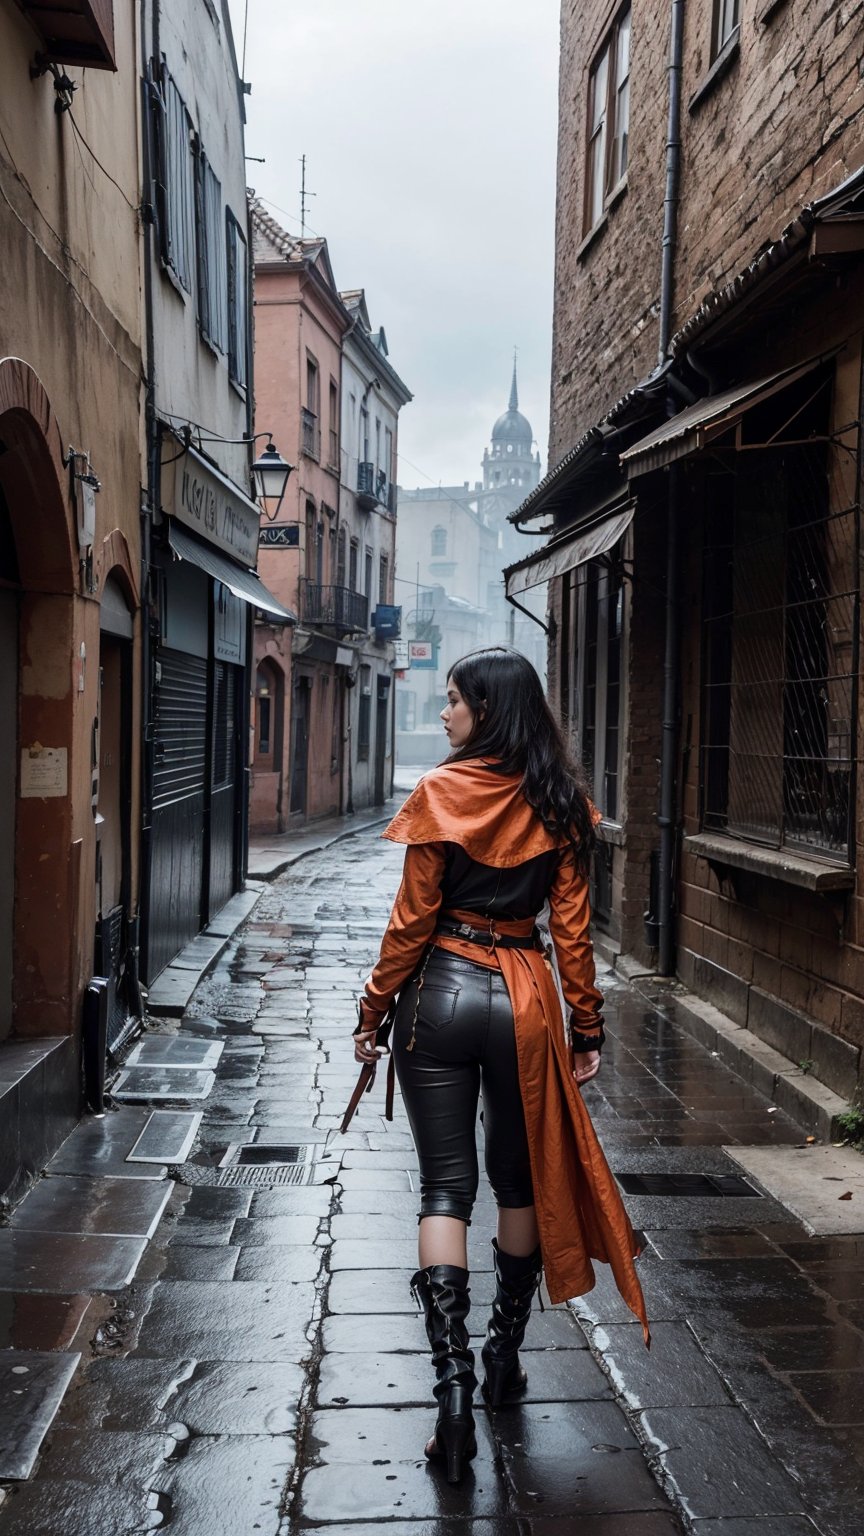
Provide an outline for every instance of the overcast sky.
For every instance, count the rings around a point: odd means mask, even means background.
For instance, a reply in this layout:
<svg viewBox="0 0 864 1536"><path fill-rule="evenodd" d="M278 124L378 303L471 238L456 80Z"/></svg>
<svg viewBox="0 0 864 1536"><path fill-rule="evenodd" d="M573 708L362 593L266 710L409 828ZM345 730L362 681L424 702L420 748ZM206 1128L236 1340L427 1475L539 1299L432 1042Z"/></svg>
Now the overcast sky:
<svg viewBox="0 0 864 1536"><path fill-rule="evenodd" d="M531 422L546 466L551 327L559 0L405 0L316 0L313 6L289 0L249 0L245 76L253 86L247 102L247 155L266 159L248 166L248 181L289 229L299 232L300 155L306 153L311 230L326 235L339 288L365 287L373 327L384 325L393 364L415 396L400 418L401 484L474 482L493 421L507 405L514 344L519 348L520 406ZM245 0L231 0L238 60L242 57Z"/></svg>

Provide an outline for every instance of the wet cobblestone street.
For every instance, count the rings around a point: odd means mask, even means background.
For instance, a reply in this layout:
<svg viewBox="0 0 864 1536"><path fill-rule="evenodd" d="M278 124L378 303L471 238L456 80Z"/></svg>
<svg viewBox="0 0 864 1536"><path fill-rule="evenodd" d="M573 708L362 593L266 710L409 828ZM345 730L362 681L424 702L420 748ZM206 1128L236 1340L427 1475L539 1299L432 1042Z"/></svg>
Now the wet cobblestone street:
<svg viewBox="0 0 864 1536"><path fill-rule="evenodd" d="M479 1455L461 1488L451 1488L421 1454L434 1420L425 1336L407 1284L416 1264L417 1166L398 1092L394 1124L384 1121L384 1084L379 1080L344 1138L337 1130L357 1073L350 1041L357 991L372 965L399 877L402 853L372 831L304 860L270 885L219 964L198 988L181 1026L184 1036L225 1042L219 1062L191 1158L171 1171L170 1198L160 1213L131 1285L103 1294L57 1270L38 1294L2 1291L8 1345L82 1352L31 1479L8 1488L0 1510L0 1536L121 1536L160 1528L182 1536L294 1536L323 1528L333 1536L387 1529L397 1536L742 1536L860 1536L864 1521L864 1237L815 1239L766 1192L643 1193L627 1196L632 1219L649 1240L640 1268L655 1337L650 1354L604 1271L591 1295L532 1316L525 1347L530 1389L522 1406L478 1415ZM740 1174L724 1147L801 1144L802 1130L601 965L609 1038L600 1079L585 1092L616 1174ZM491 1296L492 1199L482 1183L468 1246L478 1348ZM102 1180L119 1206L143 1198L144 1185L129 1177L119 1194L111 1146L127 1146L142 1112L125 1105L106 1117ZM227 1149L243 1144L262 1162L225 1165ZM297 1148L294 1164L267 1165L266 1148Z"/></svg>

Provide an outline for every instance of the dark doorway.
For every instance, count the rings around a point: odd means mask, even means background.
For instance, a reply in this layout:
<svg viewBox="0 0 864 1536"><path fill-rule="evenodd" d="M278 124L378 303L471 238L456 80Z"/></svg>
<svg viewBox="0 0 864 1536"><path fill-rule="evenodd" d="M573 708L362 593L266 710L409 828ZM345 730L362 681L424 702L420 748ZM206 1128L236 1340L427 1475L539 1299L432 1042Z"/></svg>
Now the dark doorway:
<svg viewBox="0 0 864 1536"><path fill-rule="evenodd" d="M236 890L236 842L238 785L241 778L239 763L240 729L239 707L241 702L243 669L222 661L214 662L212 717L210 790L208 919L213 919Z"/></svg>
<svg viewBox="0 0 864 1536"><path fill-rule="evenodd" d="M307 809L309 718L311 686L311 678L301 676L294 683L291 724L291 774L290 815L305 816Z"/></svg>
<svg viewBox="0 0 864 1536"><path fill-rule="evenodd" d="M379 673L377 681L375 751L374 803L381 806L385 801L387 792L386 777L387 745L391 678Z"/></svg>

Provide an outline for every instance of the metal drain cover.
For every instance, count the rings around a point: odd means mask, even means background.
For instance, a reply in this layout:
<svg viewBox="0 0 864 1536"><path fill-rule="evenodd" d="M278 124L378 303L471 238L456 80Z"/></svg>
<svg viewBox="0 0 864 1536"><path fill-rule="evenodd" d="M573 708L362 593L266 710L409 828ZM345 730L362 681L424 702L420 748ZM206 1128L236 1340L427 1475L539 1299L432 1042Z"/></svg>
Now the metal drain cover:
<svg viewBox="0 0 864 1536"><path fill-rule="evenodd" d="M237 1166L272 1167L305 1165L311 1163L316 1150L322 1150L316 1143L273 1144L256 1142L243 1144L233 1143L227 1147L219 1166L224 1169Z"/></svg>
<svg viewBox="0 0 864 1536"><path fill-rule="evenodd" d="M220 1187L246 1186L251 1185L269 1187L291 1185L306 1185L315 1182L316 1176L315 1164L302 1164L284 1165L241 1165L215 1170L217 1176L215 1182Z"/></svg>
<svg viewBox="0 0 864 1536"><path fill-rule="evenodd" d="M624 1193L638 1196L689 1197L700 1197L763 1198L760 1192L742 1178L736 1175L692 1173L647 1173L629 1172L615 1175Z"/></svg>

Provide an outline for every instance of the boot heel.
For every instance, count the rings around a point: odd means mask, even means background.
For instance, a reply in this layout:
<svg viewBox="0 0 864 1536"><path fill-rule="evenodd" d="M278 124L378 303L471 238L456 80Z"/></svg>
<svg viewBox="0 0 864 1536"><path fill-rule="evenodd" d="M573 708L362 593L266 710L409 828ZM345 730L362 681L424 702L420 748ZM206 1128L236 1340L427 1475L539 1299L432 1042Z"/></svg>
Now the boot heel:
<svg viewBox="0 0 864 1536"><path fill-rule="evenodd" d="M451 1484L459 1484L462 1479L465 1462L469 1461L478 1453L473 1421L469 1418L449 1417L439 1423L436 1429L436 1440L446 1462L447 1481Z"/></svg>
<svg viewBox="0 0 864 1536"><path fill-rule="evenodd" d="M519 1367L518 1360L503 1361L492 1359L485 1361L485 1378L482 1388L482 1394L489 1407L498 1408L524 1393L527 1388L527 1376L524 1370Z"/></svg>

